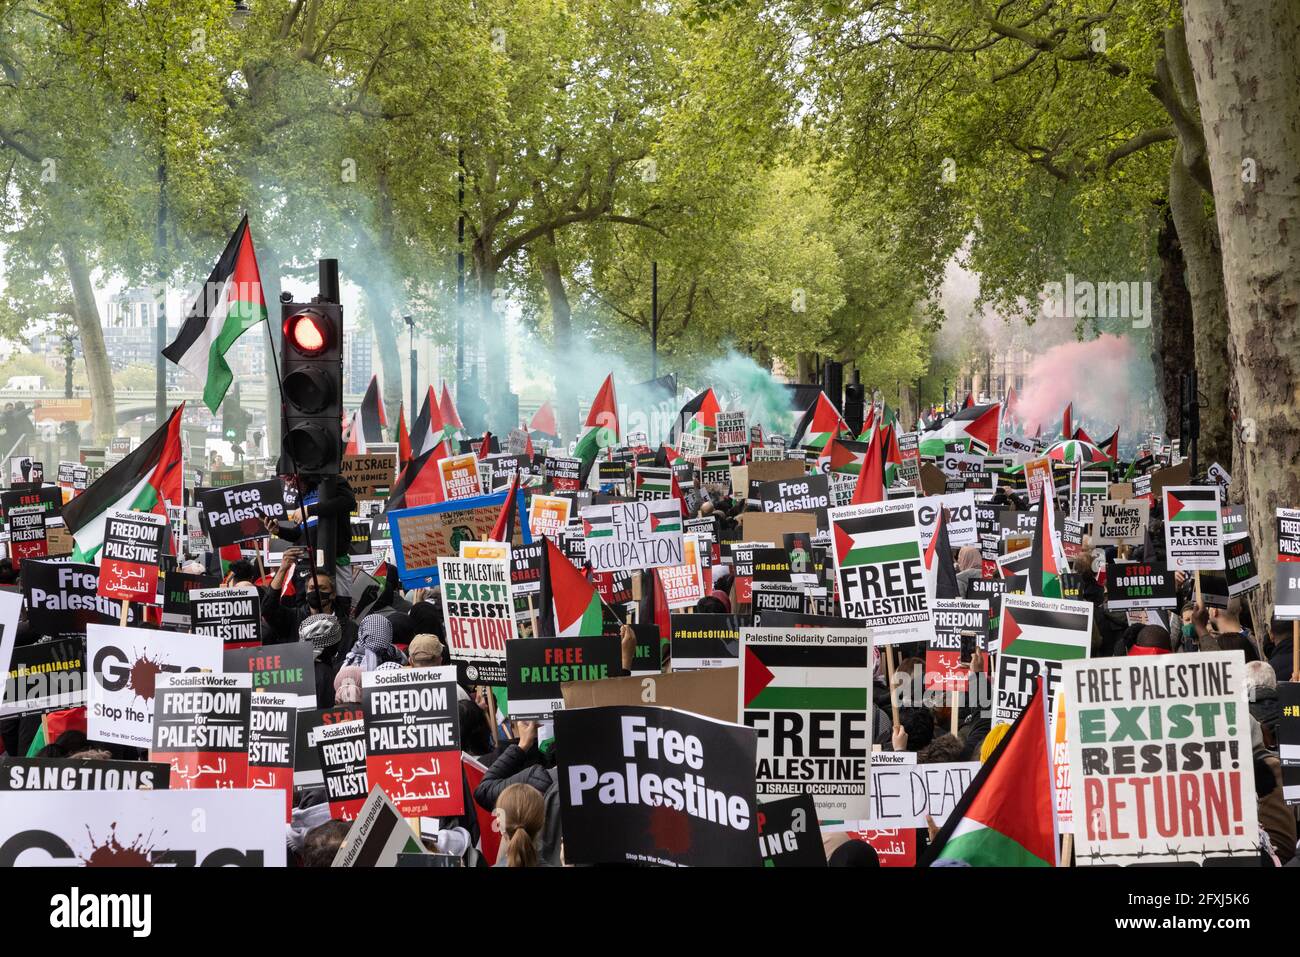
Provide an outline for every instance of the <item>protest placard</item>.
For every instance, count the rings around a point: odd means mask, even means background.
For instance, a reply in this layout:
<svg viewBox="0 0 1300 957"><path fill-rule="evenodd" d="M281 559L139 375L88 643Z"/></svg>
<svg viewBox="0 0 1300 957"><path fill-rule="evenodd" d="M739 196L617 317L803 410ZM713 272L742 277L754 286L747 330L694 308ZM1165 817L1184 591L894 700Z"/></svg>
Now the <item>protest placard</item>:
<svg viewBox="0 0 1300 957"><path fill-rule="evenodd" d="M706 595L705 572L697 536L687 533L683 538L684 560L682 564L659 567L657 572L669 608L692 607Z"/></svg>
<svg viewBox="0 0 1300 957"><path fill-rule="evenodd" d="M725 451L718 452L706 452L700 455L700 482L704 485L712 485L729 486L731 462L730 453Z"/></svg>
<svg viewBox="0 0 1300 957"><path fill-rule="evenodd" d="M916 512L922 550L928 548L935 531L940 508L946 509L946 521L950 544L954 547L978 544L974 494L971 490L941 495L921 497L916 498Z"/></svg>
<svg viewBox="0 0 1300 957"><path fill-rule="evenodd" d="M870 816L870 754L872 731L873 658L871 632L860 629L826 629L742 628L738 707L744 724L756 730L758 736L756 778L759 796L779 796L810 792L822 819L861 819Z"/></svg>
<svg viewBox="0 0 1300 957"><path fill-rule="evenodd" d="M285 867L286 860L285 828L278 794L244 789L214 789L183 791L138 788L129 790L64 790L5 794L5 813L0 816L0 867L81 865L103 867L189 866Z"/></svg>
<svg viewBox="0 0 1300 957"><path fill-rule="evenodd" d="M453 661L462 662L470 682L500 686L506 685L505 665L506 642L516 635L511 589L510 561L498 559L467 559L439 558L438 562L442 591L448 653Z"/></svg>
<svg viewBox="0 0 1300 957"><path fill-rule="evenodd" d="M933 608L935 637L926 650L924 687L928 690L965 692L969 682L970 672L967 666L973 650L987 648L988 630L989 602L985 600L955 599L936 599Z"/></svg>
<svg viewBox="0 0 1300 957"><path fill-rule="evenodd" d="M402 855L432 856L424 848L410 822L402 816L398 808L381 787L375 785L360 808L334 858L330 867L396 867Z"/></svg>
<svg viewBox="0 0 1300 957"><path fill-rule="evenodd" d="M228 673L248 673L252 675L253 691L294 695L299 709L313 709L317 707L313 648L308 642L295 642L256 647L223 650L224 671Z"/></svg>
<svg viewBox="0 0 1300 957"><path fill-rule="evenodd" d="M660 468L638 465L635 473L634 488L635 498L644 501L664 500L673 498L672 489L672 478L673 474L671 468Z"/></svg>
<svg viewBox="0 0 1300 957"><path fill-rule="evenodd" d="M1225 573L1228 597L1235 597L1243 594L1259 586L1260 580L1254 557L1250 537L1240 536L1224 543Z"/></svg>
<svg viewBox="0 0 1300 957"><path fill-rule="evenodd" d="M458 555L461 541L480 541L489 537L508 493L503 491L474 499L440 503L390 511L388 515L394 555L403 585L407 588L435 586L439 583L437 561L438 557L452 557ZM527 522L518 521L512 544L530 543L532 539ZM527 514L523 490L516 493L517 515Z"/></svg>
<svg viewBox="0 0 1300 957"><path fill-rule="evenodd" d="M254 538L266 538L269 534L263 523L263 518L270 518L283 523L287 517L283 483L278 478L198 491L195 496L200 512L201 527L214 547L218 548Z"/></svg>
<svg viewBox="0 0 1300 957"><path fill-rule="evenodd" d="M1164 521L1166 554L1166 562L1171 569L1185 571L1224 569L1225 561L1219 509L1220 503L1217 487L1176 486L1163 488Z"/></svg>
<svg viewBox="0 0 1300 957"><path fill-rule="evenodd" d="M817 812L812 795L804 793L764 802L759 805L758 824L760 850L764 867L825 867L827 862Z"/></svg>
<svg viewBox="0 0 1300 957"><path fill-rule="evenodd" d="M1242 651L1067 661L1063 679L1076 852L1080 865L1115 865L1159 863L1200 864L1207 858L1243 856L1257 860L1259 839L1249 716Z"/></svg>
<svg viewBox="0 0 1300 957"><path fill-rule="evenodd" d="M749 439L746 423L746 417L744 411L718 412L715 419L717 429L715 442L718 450L727 450L735 448L743 448L748 445Z"/></svg>
<svg viewBox="0 0 1300 957"><path fill-rule="evenodd" d="M224 648L230 649L261 645L260 621L261 617L260 594L253 588L213 588L194 590L190 594L191 630L194 634L221 637Z"/></svg>
<svg viewBox="0 0 1300 957"><path fill-rule="evenodd" d="M1090 654L1093 607L1090 602L1007 594L1002 597L998 655L996 664L993 724L1012 723L1025 707L1037 685L1038 676L1044 676L1048 696L1055 694L1066 662L1086 658Z"/></svg>
<svg viewBox="0 0 1300 957"><path fill-rule="evenodd" d="M1075 520L1089 523L1093 521L1096 504L1107 500L1110 491L1109 474L1106 470L1083 470L1077 473L1078 479L1074 486L1072 498L1072 516Z"/></svg>
<svg viewBox="0 0 1300 957"><path fill-rule="evenodd" d="M386 498L392 487L397 474L398 464L398 452L375 452L368 450L364 453L343 455L341 461L341 474L358 498Z"/></svg>
<svg viewBox="0 0 1300 957"><path fill-rule="evenodd" d="M507 690L508 710L512 719L550 719L553 713L564 708L562 688L564 682L601 680L617 674L621 667L621 647L619 638L611 634L561 638L517 638L507 643Z"/></svg>
<svg viewBox="0 0 1300 957"><path fill-rule="evenodd" d="M927 826L927 817L932 818L935 824L942 826L980 768L980 761L960 762L889 764L873 760L870 774L872 793L870 813L862 820L877 828L923 828Z"/></svg>
<svg viewBox="0 0 1300 957"><path fill-rule="evenodd" d="M825 474L758 483L758 498L764 512L793 513L805 513L817 516L819 526L825 527L826 513L832 504L830 497L830 482Z"/></svg>
<svg viewBox="0 0 1300 957"><path fill-rule="evenodd" d="M740 629L749 623L747 616L699 613L695 614L673 614L670 619L671 660L674 672L733 667L738 664L740 649Z"/></svg>
<svg viewBox="0 0 1300 957"><path fill-rule="evenodd" d="M106 519L97 590L100 595L117 600L150 604L156 602L158 586L158 572L166 527L166 517L150 513L127 511L110 511Z"/></svg>
<svg viewBox="0 0 1300 957"><path fill-rule="evenodd" d="M72 707L84 704L86 698L85 675L85 637L78 636L10 647L6 660L6 639L0 637L0 662L7 662L0 673L3 683L0 695L0 716ZM16 612L11 612L12 618L0 625L10 639L18 620ZM0 606L17 604L8 595L0 601Z"/></svg>
<svg viewBox="0 0 1300 957"><path fill-rule="evenodd" d="M1107 608L1112 611L1165 607L1172 608L1177 606L1177 595L1173 572L1165 566L1147 562L1108 562L1106 576Z"/></svg>
<svg viewBox="0 0 1300 957"><path fill-rule="evenodd" d="M247 787L253 789L267 789L278 790L284 795L286 824L292 820L294 789L294 750L296 741L299 700L296 694L260 691L251 695L249 729L248 768Z"/></svg>
<svg viewBox="0 0 1300 957"><path fill-rule="evenodd" d="M929 644L933 639L933 627L921 551L915 499L840 507L829 511L840 606L844 617L861 620L871 629L877 645L919 641Z"/></svg>
<svg viewBox="0 0 1300 957"><path fill-rule="evenodd" d="M529 523L532 536L539 539L545 537L558 538L570 520L572 500L566 497L535 494L531 498L529 508Z"/></svg>
<svg viewBox="0 0 1300 957"><path fill-rule="evenodd" d="M31 560L24 564L22 574L23 594L32 628L39 634L61 637L85 636L88 623L115 624L121 620L122 603L98 593L99 568L94 565L53 560L49 561ZM128 624L136 624L144 619L140 606L128 603Z"/></svg>
<svg viewBox="0 0 1300 957"><path fill-rule="evenodd" d="M806 586L792 581L761 581L755 580L752 585L750 596L750 604L755 626L766 626L769 616L775 613L784 613L799 614L804 611Z"/></svg>
<svg viewBox="0 0 1300 957"><path fill-rule="evenodd" d="M79 758L75 761L59 758L28 758L8 756L0 764L0 792L27 791L93 791L152 790L169 788L169 766L163 763Z"/></svg>
<svg viewBox="0 0 1300 957"><path fill-rule="evenodd" d="M1053 787L1056 800L1057 829L1062 833L1069 833L1073 832L1072 793L1070 785L1068 735L1068 726L1065 715L1065 705L1064 688L1058 687L1053 699L1052 715L1050 732Z"/></svg>
<svg viewBox="0 0 1300 957"><path fill-rule="evenodd" d="M581 487L581 460L576 458L563 456L549 456L544 459L543 468L544 478L551 483L552 488L556 491L578 491Z"/></svg>
<svg viewBox="0 0 1300 957"><path fill-rule="evenodd" d="M246 674L162 673L156 676L156 693L154 698L151 760L169 764L171 787L175 789L210 788L244 788L248 783L249 734L251 699L251 676Z"/></svg>
<svg viewBox="0 0 1300 957"><path fill-rule="evenodd" d="M26 560L45 558L48 554L46 523L47 513L40 505L12 508L7 515L10 534L10 554L16 567Z"/></svg>
<svg viewBox="0 0 1300 957"><path fill-rule="evenodd" d="M88 739L148 749L152 745L154 705L159 675L167 673L210 671L220 673L222 665L222 646L219 638L91 623L87 628L88 693L87 698Z"/></svg>
<svg viewBox="0 0 1300 957"><path fill-rule="evenodd" d="M754 773L756 743L754 730L671 709L651 707L565 709L555 714L556 739L565 743L558 751L560 801L566 862L575 864L630 863L700 866L756 866L760 865Z"/></svg>
<svg viewBox="0 0 1300 957"><path fill-rule="evenodd" d="M626 571L684 564L684 550L681 513L676 500L646 502L642 501L592 505L581 510L586 548L586 560L594 571Z"/></svg>
<svg viewBox="0 0 1300 957"><path fill-rule="evenodd" d="M359 718L319 725L310 736L314 744L332 818L348 821L355 819L369 791L367 771L365 722Z"/></svg>
<svg viewBox="0 0 1300 957"><path fill-rule="evenodd" d="M585 682L566 682L561 685L566 709L648 704L674 708L729 722L737 721L737 667L725 667L683 672L674 671L656 674Z"/></svg>
<svg viewBox="0 0 1300 957"><path fill-rule="evenodd" d="M367 779L371 786L379 786L389 795L404 816L455 816L465 811L461 783L460 738L457 708L456 669L448 666L398 669L365 672L362 677L362 701L366 734L365 753Z"/></svg>

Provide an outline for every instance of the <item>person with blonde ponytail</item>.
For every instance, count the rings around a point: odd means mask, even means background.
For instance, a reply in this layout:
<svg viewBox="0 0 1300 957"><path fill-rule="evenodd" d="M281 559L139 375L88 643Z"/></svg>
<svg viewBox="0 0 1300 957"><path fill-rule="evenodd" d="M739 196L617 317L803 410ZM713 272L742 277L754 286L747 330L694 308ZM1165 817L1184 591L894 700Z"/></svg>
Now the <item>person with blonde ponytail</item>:
<svg viewBox="0 0 1300 957"><path fill-rule="evenodd" d="M493 827L502 837L496 866L517 867L550 866L539 854L536 841L545 821L545 802L542 794L532 785L517 782L505 788L498 797L493 813L494 819Z"/></svg>

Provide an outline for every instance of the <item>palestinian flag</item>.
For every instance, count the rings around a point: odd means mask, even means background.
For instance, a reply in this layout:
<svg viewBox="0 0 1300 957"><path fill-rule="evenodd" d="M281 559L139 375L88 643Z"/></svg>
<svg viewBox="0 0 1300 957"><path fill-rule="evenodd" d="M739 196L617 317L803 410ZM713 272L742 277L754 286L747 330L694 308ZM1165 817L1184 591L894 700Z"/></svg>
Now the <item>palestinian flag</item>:
<svg viewBox="0 0 1300 957"><path fill-rule="evenodd" d="M898 481L898 471L902 464L901 450L898 443L895 426L891 424L884 424L881 429L881 445L882 449L883 477L885 488L892 487Z"/></svg>
<svg viewBox="0 0 1300 957"><path fill-rule="evenodd" d="M1075 601L1034 599L1028 596L1003 595L1000 628L1001 653L1044 661L1061 661L1087 658L1090 650L1091 626L1090 604Z"/></svg>
<svg viewBox="0 0 1300 957"><path fill-rule="evenodd" d="M817 399L811 410L803 415L791 443L791 447L802 445L808 448L822 449L832 436L842 435L851 439L852 435L840 414L823 391L818 393Z"/></svg>
<svg viewBox="0 0 1300 957"><path fill-rule="evenodd" d="M61 735L69 731L79 731L84 734L87 732L87 710L84 705L68 709L48 712L42 715L38 729L27 752L26 757L35 757L45 747L56 742Z"/></svg>
<svg viewBox="0 0 1300 957"><path fill-rule="evenodd" d="M858 475L861 471L869 448L869 440L865 442L843 440L833 436L826 443L824 457L828 462L829 471L838 473Z"/></svg>
<svg viewBox="0 0 1300 957"><path fill-rule="evenodd" d="M440 434L436 440L434 434L434 424L435 418L439 424L439 433L441 418L437 411L437 403L433 396L433 387L429 386L423 403L411 428L411 451L413 456L417 456L438 443L442 439Z"/></svg>
<svg viewBox="0 0 1300 957"><path fill-rule="evenodd" d="M1061 574L1065 569L1066 564L1055 528L1055 508L1044 506L1044 499L1037 506L1038 516L1028 565L1027 594L1043 597L1062 598Z"/></svg>
<svg viewBox="0 0 1300 957"><path fill-rule="evenodd" d="M936 519L936 528L929 545L925 552L925 565L927 572L934 584L934 595L936 599L956 599L961 597L947 525L946 510L940 506Z"/></svg>
<svg viewBox="0 0 1300 957"><path fill-rule="evenodd" d="M220 564L222 578L228 575L233 564L243 558L242 549L239 543L233 543L233 544L222 546L218 549L218 556Z"/></svg>
<svg viewBox="0 0 1300 957"><path fill-rule="evenodd" d="M921 434L918 453L925 456L942 456L948 443L963 443L969 451L988 453L996 448L998 441L998 432L1001 404L995 403L990 405L972 406L955 413L939 429Z"/></svg>
<svg viewBox="0 0 1300 957"><path fill-rule="evenodd" d="M870 564L920 559L921 555L920 541L914 510L899 510L848 518L840 518L832 523L833 544L837 568L841 568Z"/></svg>
<svg viewBox="0 0 1300 957"><path fill-rule="evenodd" d="M444 450L440 444L414 457L400 473L385 503L384 512L443 501L443 492L436 465Z"/></svg>
<svg viewBox="0 0 1300 957"><path fill-rule="evenodd" d="M538 628L540 637L573 637L602 635L602 603L597 590L570 561L550 538L546 538L542 558Z"/></svg>
<svg viewBox="0 0 1300 957"><path fill-rule="evenodd" d="M876 409L874 405L870 405L867 410L865 420L861 431L857 438L857 442L869 442L872 434L875 428L875 423Z"/></svg>
<svg viewBox="0 0 1300 957"><path fill-rule="evenodd" d="M658 569L646 569L641 571L641 597L638 607L637 621L644 624L656 624L661 642L669 641L671 636L671 614Z"/></svg>
<svg viewBox="0 0 1300 957"><path fill-rule="evenodd" d="M517 495L520 480L518 470L516 470L508 490L506 499L503 504L490 535L490 540L498 542L512 542L517 522Z"/></svg>
<svg viewBox="0 0 1300 957"><path fill-rule="evenodd" d="M1054 867L1058 863L1055 800L1047 701L1044 679L1040 677L1029 703L974 778L927 851L921 866L933 866L937 860L959 861L974 867Z"/></svg>
<svg viewBox="0 0 1300 957"><path fill-rule="evenodd" d="M744 709L782 711L866 711L868 707L868 689L873 680L872 650L868 645L800 644L794 643L766 644L760 639L746 638L743 643L741 684Z"/></svg>
<svg viewBox="0 0 1300 957"><path fill-rule="evenodd" d="M459 416L447 383L443 382L441 397L438 406L444 431L447 437L453 436L456 432L464 429L464 425Z"/></svg>
<svg viewBox="0 0 1300 957"><path fill-rule="evenodd" d="M1106 454L1109 459L1113 462L1118 462L1118 453L1119 431L1118 426L1110 437L1093 444Z"/></svg>
<svg viewBox="0 0 1300 957"><path fill-rule="evenodd" d="M353 455L364 454L367 450L367 438L362 421L362 410L356 410L344 426L345 455Z"/></svg>
<svg viewBox="0 0 1300 957"><path fill-rule="evenodd" d="M192 306L175 340L161 352L167 359L192 373L202 384L203 402L215 414L233 380L233 374L224 356L243 333L259 322L266 320L267 312L247 216L245 215L209 276L204 288Z"/></svg>
<svg viewBox="0 0 1300 957"><path fill-rule="evenodd" d="M410 439L406 424L403 406L399 405L399 415L397 425L397 438L399 461L399 467L404 468L412 457L412 451Z"/></svg>
<svg viewBox="0 0 1300 957"><path fill-rule="evenodd" d="M617 446L620 436L619 421L612 372L607 377L596 396L587 416L584 433L577 443L574 454L581 462L580 481L585 486L591 469L600 451Z"/></svg>
<svg viewBox="0 0 1300 957"><path fill-rule="evenodd" d="M62 514L65 524L75 541L72 561L77 562L93 562L102 546L107 512L114 510L130 510L156 513L165 517L167 503L178 505L183 502L182 481L181 421L184 402L171 413L166 422L123 459L106 472L85 491L63 507Z"/></svg>
<svg viewBox="0 0 1300 957"><path fill-rule="evenodd" d="M386 413L377 380L377 375L372 375L360 409L360 422L362 429L362 436L367 443L384 442L383 428L388 425Z"/></svg>
<svg viewBox="0 0 1300 957"><path fill-rule="evenodd" d="M885 497L884 488L884 474L880 431L878 429L873 435L864 458L863 466L859 472L851 501L853 505L884 501Z"/></svg>
<svg viewBox="0 0 1300 957"><path fill-rule="evenodd" d="M491 454L491 447L492 433L486 430L476 455L479 460L486 460Z"/></svg>
<svg viewBox="0 0 1300 957"><path fill-rule="evenodd" d="M1071 438L1073 433L1072 418L1072 402L1067 404L1063 414L1062 430L1061 434L1062 438L1067 440Z"/></svg>
<svg viewBox="0 0 1300 957"><path fill-rule="evenodd" d="M1072 438L1077 441L1080 441L1095 445L1096 444L1082 427L1077 427L1074 431Z"/></svg>
<svg viewBox="0 0 1300 957"><path fill-rule="evenodd" d="M1164 490L1165 522L1218 524L1220 520L1219 503L1219 492L1217 487L1184 487Z"/></svg>
<svg viewBox="0 0 1300 957"><path fill-rule="evenodd" d="M670 436L671 441L675 445L681 433L688 432L712 435L716 432L716 415L721 410L714 391L710 388L699 393L686 402L679 411Z"/></svg>
<svg viewBox="0 0 1300 957"><path fill-rule="evenodd" d="M975 403L973 392L969 392L962 405L962 410L968 409L973 407Z"/></svg>
<svg viewBox="0 0 1300 957"><path fill-rule="evenodd" d="M638 498L657 499L666 495L671 496L673 491L673 475L670 469L666 470L668 474L661 474L661 470L656 468L638 468L636 472L635 485Z"/></svg>
<svg viewBox="0 0 1300 957"><path fill-rule="evenodd" d="M558 437L558 429L554 412L551 403L548 399L536 412L529 423L528 429L529 433L537 433L552 438Z"/></svg>

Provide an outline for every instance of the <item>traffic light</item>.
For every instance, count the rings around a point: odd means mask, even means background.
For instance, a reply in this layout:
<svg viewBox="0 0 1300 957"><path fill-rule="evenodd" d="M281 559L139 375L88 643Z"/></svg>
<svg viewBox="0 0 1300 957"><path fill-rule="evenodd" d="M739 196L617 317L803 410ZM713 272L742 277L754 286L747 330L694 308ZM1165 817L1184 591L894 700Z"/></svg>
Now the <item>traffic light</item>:
<svg viewBox="0 0 1300 957"><path fill-rule="evenodd" d="M234 382L222 405L222 435L225 440L235 444L242 444L251 418L242 408L239 383Z"/></svg>
<svg viewBox="0 0 1300 957"><path fill-rule="evenodd" d="M282 301L282 326L281 385L284 401L283 451L301 474L317 476L338 474L341 466L342 431L343 366L342 362L343 328L341 305L333 302L294 303Z"/></svg>

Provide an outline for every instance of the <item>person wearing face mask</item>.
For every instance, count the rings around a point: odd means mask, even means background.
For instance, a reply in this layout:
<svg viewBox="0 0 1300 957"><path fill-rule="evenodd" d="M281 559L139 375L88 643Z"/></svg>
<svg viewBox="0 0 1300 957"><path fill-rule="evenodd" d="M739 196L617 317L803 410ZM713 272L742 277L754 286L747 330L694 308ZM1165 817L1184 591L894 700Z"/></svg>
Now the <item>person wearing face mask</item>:
<svg viewBox="0 0 1300 957"><path fill-rule="evenodd" d="M357 624L351 617L345 604L337 600L333 577L318 571L315 576L307 575L304 589L301 585L294 588L292 595L286 595L287 583L292 583L294 569L307 558L304 548L293 548L286 551L281 564L267 588L262 607L263 617L268 627L266 644L297 641L302 623L311 615L324 614L336 616L340 624L341 636L337 651L340 660L350 651L357 638Z"/></svg>

